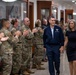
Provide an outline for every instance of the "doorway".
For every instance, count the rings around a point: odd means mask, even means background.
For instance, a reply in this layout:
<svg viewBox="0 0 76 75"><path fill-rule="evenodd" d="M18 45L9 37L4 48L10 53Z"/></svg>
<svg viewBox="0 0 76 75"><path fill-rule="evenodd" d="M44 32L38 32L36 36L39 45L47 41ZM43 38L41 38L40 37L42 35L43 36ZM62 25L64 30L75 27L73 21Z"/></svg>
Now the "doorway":
<svg viewBox="0 0 76 75"><path fill-rule="evenodd" d="M33 29L34 25L34 5L31 1L29 4L29 13L30 25L31 31Z"/></svg>
<svg viewBox="0 0 76 75"><path fill-rule="evenodd" d="M64 10L60 10L60 14L61 18L60 16L60 21L64 26Z"/></svg>
<svg viewBox="0 0 76 75"><path fill-rule="evenodd" d="M48 19L49 16L51 16L51 6L52 2L50 1L37 1L37 19L38 19L42 20L40 19L44 18Z"/></svg>

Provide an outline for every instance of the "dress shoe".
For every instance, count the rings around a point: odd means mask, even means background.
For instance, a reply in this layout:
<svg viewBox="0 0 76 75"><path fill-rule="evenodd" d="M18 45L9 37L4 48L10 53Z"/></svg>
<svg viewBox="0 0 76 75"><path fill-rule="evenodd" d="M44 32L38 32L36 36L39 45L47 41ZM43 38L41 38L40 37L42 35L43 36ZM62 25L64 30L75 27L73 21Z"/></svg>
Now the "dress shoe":
<svg viewBox="0 0 76 75"><path fill-rule="evenodd" d="M56 75L61 75L58 73L56 73Z"/></svg>

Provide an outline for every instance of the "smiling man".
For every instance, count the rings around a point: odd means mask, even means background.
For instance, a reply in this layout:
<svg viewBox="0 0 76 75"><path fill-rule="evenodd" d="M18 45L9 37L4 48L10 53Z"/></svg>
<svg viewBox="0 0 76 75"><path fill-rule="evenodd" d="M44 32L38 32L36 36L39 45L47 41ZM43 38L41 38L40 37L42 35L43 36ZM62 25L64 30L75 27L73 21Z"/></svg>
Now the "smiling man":
<svg viewBox="0 0 76 75"><path fill-rule="evenodd" d="M49 20L49 25L44 31L43 39L44 43L44 48L46 49L46 53L48 58L49 68L50 75L55 75L55 71L56 69L56 75L59 75L60 73L60 69L59 71L60 65L60 52L63 52L64 39L64 35L62 30L59 26L55 25L55 18L54 17L50 17ZM55 66L55 70L54 69Z"/></svg>

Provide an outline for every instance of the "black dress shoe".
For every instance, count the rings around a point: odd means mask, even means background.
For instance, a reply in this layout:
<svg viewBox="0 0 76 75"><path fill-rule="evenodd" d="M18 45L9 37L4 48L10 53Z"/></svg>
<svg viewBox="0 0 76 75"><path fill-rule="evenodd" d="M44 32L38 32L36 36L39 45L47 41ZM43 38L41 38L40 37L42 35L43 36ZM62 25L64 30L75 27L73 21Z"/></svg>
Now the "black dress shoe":
<svg viewBox="0 0 76 75"><path fill-rule="evenodd" d="M56 75L60 75L60 73L56 73Z"/></svg>

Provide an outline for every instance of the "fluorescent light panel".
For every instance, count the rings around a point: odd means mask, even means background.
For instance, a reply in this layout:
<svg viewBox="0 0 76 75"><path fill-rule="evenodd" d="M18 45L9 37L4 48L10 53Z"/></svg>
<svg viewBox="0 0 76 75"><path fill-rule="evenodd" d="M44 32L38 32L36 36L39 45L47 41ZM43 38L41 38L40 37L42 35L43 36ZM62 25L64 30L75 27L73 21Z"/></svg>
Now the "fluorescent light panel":
<svg viewBox="0 0 76 75"><path fill-rule="evenodd" d="M1 1L8 2L13 2L17 0L3 0Z"/></svg>

